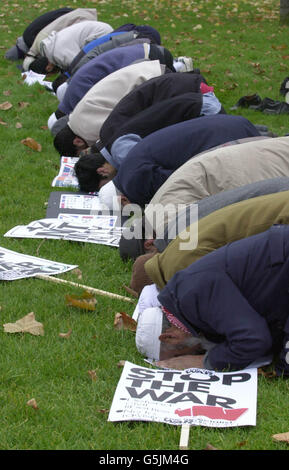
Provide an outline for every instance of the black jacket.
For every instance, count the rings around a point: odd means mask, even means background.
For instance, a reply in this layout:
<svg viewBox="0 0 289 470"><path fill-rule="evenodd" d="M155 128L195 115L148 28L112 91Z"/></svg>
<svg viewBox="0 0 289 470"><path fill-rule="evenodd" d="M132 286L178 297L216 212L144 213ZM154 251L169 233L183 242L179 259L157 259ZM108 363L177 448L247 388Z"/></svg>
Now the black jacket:
<svg viewBox="0 0 289 470"><path fill-rule="evenodd" d="M254 125L244 117L224 114L213 115L200 117L175 124L164 128L152 133L132 147L120 167L113 181L118 190L126 196L130 202L138 204L143 207L148 204L156 192L172 173L191 158L216 146L235 139L258 136L258 132Z"/></svg>
<svg viewBox="0 0 289 470"><path fill-rule="evenodd" d="M47 12L42 15L38 17L29 24L23 33L23 39L29 50L30 49L38 33L45 27L61 16L68 13L74 9L70 8L61 8L51 11Z"/></svg>
<svg viewBox="0 0 289 470"><path fill-rule="evenodd" d="M136 134L143 138L152 133L158 130L174 124L192 119L200 116L202 104L202 93L187 93L160 101L146 108L131 118L125 121L122 126L118 127L108 141L106 145L107 150L110 151L112 145L117 138L130 133Z"/></svg>
<svg viewBox="0 0 289 470"><path fill-rule="evenodd" d="M114 108L104 123L100 131L100 136L101 144L107 148L115 141L114 134L119 137L119 129L139 113L153 105L164 100L188 93L200 93L200 86L201 82L206 82L203 76L198 73L175 73L171 72L149 80L140 85L125 96Z"/></svg>

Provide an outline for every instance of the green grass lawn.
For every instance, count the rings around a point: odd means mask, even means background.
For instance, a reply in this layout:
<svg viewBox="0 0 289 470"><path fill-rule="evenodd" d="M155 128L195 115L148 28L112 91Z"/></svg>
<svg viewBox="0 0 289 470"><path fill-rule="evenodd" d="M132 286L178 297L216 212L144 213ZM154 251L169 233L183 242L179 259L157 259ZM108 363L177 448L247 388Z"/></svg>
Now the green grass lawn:
<svg viewBox="0 0 289 470"><path fill-rule="evenodd" d="M97 8L99 20L110 23L114 27L129 22L152 25L160 31L163 44L175 55L193 56L195 66L200 69L228 112L241 96L257 93L263 98L282 99L279 94L280 84L288 74L288 26L279 26L279 1L175 0L118 1L114 0L59 2L55 0L15 1L2 0L0 8L0 61L1 103L8 101L13 105L9 110L0 110L0 185L1 189L0 246L19 252L79 266L82 273L81 282L73 272L66 273L63 278L127 296L122 286L129 283L132 262L121 262L117 249L105 246L62 241L3 238L4 233L12 227L45 217L47 201L52 190L51 183L59 168L59 156L54 149L51 136L46 127L48 116L57 109L57 99L39 85L30 86L24 85L15 63L5 60L4 54L32 19L46 11L64 6ZM35 279L24 279L12 282L2 282L0 286L0 339L1 349L0 374L1 379L0 450L69 450L140 450L176 450L179 444L180 428L163 424L138 422L120 423L107 423L108 412L121 372L117 362L125 360L144 366L143 358L136 351L133 332L114 330L113 325L115 313L123 310L132 315L134 304L98 296L96 310L91 313L65 305L65 294L81 294L80 290ZM289 445L273 442L271 435L289 431L288 414L288 381L260 376L258 382L257 426L223 429L192 428L189 449L203 450L208 443L221 450L286 450ZM4 333L2 325L18 319L33 311L37 320L44 324L45 336ZM239 108L235 113L244 115L255 124L264 124L281 136L289 131L288 115L270 116L254 111ZM20 142L29 136L41 144L42 152L33 151ZM33 397L39 408L34 409L26 404ZM70 338L61 338L58 334L71 330ZM90 370L96 371L96 381L88 374Z"/></svg>

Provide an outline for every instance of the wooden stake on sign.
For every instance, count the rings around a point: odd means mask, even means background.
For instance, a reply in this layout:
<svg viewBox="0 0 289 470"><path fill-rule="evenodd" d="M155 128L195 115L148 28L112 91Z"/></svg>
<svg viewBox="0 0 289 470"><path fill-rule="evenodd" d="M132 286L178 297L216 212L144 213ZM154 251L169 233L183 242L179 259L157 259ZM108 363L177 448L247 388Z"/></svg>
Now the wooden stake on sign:
<svg viewBox="0 0 289 470"><path fill-rule="evenodd" d="M37 278L57 283L61 283L70 285L81 288L99 295L105 296L121 300L128 302L135 303L135 300L127 297L116 294L101 290L91 287L80 284L70 281L64 280L60 278L54 278L56 277L41 274L34 276Z"/></svg>
<svg viewBox="0 0 289 470"><path fill-rule="evenodd" d="M190 425L188 424L183 424L181 427L181 433L179 447L180 450L184 450L188 449L189 434L190 430Z"/></svg>

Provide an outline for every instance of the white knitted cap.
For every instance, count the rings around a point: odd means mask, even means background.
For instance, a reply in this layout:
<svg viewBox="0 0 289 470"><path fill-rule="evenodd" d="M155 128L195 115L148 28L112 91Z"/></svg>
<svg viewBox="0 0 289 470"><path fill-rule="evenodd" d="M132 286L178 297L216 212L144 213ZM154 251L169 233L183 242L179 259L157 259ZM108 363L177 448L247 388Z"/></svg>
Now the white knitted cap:
<svg viewBox="0 0 289 470"><path fill-rule="evenodd" d="M109 182L103 185L100 189L98 194L100 201L100 203L110 210L119 210L121 209L120 204L118 200L118 194L115 186L112 180L109 181Z"/></svg>
<svg viewBox="0 0 289 470"><path fill-rule="evenodd" d="M56 123L57 119L55 113L52 113L49 118L48 121L47 125L48 125L49 130L51 130L54 124Z"/></svg>
<svg viewBox="0 0 289 470"><path fill-rule="evenodd" d="M69 83L65 82L63 83L58 87L56 91L56 95L59 101L60 102L61 102L66 92L68 85L68 84Z"/></svg>
<svg viewBox="0 0 289 470"><path fill-rule="evenodd" d="M154 360L159 360L160 354L160 342L159 337L162 333L163 317L163 313L160 307L152 307L146 309L139 313L136 332L136 346L139 352L143 355L149 359Z"/></svg>

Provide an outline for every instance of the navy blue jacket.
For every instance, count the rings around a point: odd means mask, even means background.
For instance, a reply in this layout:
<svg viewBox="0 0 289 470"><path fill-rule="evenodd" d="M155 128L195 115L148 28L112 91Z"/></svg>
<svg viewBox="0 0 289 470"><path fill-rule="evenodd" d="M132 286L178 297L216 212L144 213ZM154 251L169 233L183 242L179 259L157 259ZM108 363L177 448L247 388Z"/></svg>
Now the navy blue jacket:
<svg viewBox="0 0 289 470"><path fill-rule="evenodd" d="M254 125L244 117L224 114L219 114L208 116L204 116L178 123L152 133L146 137L132 148L121 165L113 181L116 187L133 203L139 204L143 207L149 202L160 187L173 172L191 158L204 151L216 146L235 139L258 136L258 132Z"/></svg>
<svg viewBox="0 0 289 470"><path fill-rule="evenodd" d="M206 82L204 77L198 73L168 73L151 79L143 83L122 98L117 104L104 122L100 131L100 136L101 144L109 150L112 144L121 134L118 133L121 126L122 126L131 119L144 110L155 104L167 99L182 95L186 93L200 93L200 86L202 82Z"/></svg>
<svg viewBox="0 0 289 470"><path fill-rule="evenodd" d="M159 101L140 112L130 119L125 120L122 126L118 127L111 138L106 147L108 151L111 151L112 144L120 137L129 134L135 134L143 138L152 133L158 130L171 125L198 117L200 116L203 100L202 93L197 93L189 92L160 101Z"/></svg>
<svg viewBox="0 0 289 470"><path fill-rule="evenodd" d="M70 81L62 102L59 104L58 109L65 114L70 114L76 105L93 85L113 72L129 65L137 60L144 60L144 44L136 44L136 45L117 48L108 51L94 58L81 67L73 76Z"/></svg>
<svg viewBox="0 0 289 470"><path fill-rule="evenodd" d="M226 368L241 369L247 366L253 361L269 353L276 353L280 354L276 368L279 375L283 373L289 375L289 225L274 225L267 231L229 244L203 257L185 269L176 273L161 292L158 298L161 304L176 317L195 335L201 333L216 344L208 353L208 365L214 369L219 370Z"/></svg>

